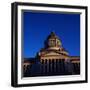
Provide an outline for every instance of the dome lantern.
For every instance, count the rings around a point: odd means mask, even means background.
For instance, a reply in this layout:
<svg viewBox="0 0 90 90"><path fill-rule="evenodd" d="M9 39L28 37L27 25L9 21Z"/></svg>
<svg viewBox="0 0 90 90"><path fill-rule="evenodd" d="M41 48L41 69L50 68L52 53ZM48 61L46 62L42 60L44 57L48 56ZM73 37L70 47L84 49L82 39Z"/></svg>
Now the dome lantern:
<svg viewBox="0 0 90 90"><path fill-rule="evenodd" d="M53 32L51 32L49 36L47 38L45 42L45 47L58 47L62 46L61 42L58 36Z"/></svg>

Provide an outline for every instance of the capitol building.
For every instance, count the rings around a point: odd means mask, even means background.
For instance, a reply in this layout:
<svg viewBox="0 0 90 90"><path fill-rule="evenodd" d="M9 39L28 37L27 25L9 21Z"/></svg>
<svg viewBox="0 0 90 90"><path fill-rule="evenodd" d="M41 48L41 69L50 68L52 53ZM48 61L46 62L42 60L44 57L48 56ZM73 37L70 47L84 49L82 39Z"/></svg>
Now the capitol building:
<svg viewBox="0 0 90 90"><path fill-rule="evenodd" d="M22 65L23 71L23 75L24 77L37 76L51 76L55 75L53 76L58 75L76 75L80 74L80 56L70 56L68 51L64 48L60 39L54 32L51 32L49 36L48 36L44 42L44 47L40 49L42 50L38 51L38 53L36 53L36 56L32 58L24 58Z"/></svg>

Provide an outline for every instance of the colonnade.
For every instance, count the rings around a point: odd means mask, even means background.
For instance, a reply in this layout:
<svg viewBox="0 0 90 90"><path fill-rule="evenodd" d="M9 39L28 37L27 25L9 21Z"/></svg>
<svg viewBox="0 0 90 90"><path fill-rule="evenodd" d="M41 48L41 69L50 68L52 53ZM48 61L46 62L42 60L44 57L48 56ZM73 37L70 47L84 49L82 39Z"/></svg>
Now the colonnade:
<svg viewBox="0 0 90 90"><path fill-rule="evenodd" d="M47 60L49 59L45 59L43 60L42 58L40 68L40 72L43 74L48 74L52 73L50 74L55 73L60 73L65 72L65 62L64 64L65 59L51 59Z"/></svg>
<svg viewBox="0 0 90 90"><path fill-rule="evenodd" d="M26 65L26 64L22 67L24 67L24 76L42 76L49 75L47 76L52 75L64 75L79 74L80 72L80 63L76 64L78 63L73 63L68 60L64 59L41 59L40 62L37 62L33 64L30 66L31 65Z"/></svg>

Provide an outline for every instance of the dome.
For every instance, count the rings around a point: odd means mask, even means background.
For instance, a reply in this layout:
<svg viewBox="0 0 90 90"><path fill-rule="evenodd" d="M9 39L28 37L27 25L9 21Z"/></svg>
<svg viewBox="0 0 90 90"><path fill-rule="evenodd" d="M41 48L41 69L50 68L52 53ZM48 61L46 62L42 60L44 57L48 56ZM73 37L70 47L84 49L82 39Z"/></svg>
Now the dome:
<svg viewBox="0 0 90 90"><path fill-rule="evenodd" d="M53 32L51 32L49 36L47 38L45 42L45 46L48 47L55 47L53 48L57 47L60 47L62 45L60 40L58 36Z"/></svg>
<svg viewBox="0 0 90 90"><path fill-rule="evenodd" d="M57 37L56 34L54 32L50 32L52 33L46 38L49 39L59 39L58 35Z"/></svg>
<svg viewBox="0 0 90 90"><path fill-rule="evenodd" d="M54 32L51 32L50 34L46 39L44 43L44 48L42 48L38 54L40 56L44 55L46 53L53 52L64 55L68 55L68 53L62 46L61 40L59 38Z"/></svg>

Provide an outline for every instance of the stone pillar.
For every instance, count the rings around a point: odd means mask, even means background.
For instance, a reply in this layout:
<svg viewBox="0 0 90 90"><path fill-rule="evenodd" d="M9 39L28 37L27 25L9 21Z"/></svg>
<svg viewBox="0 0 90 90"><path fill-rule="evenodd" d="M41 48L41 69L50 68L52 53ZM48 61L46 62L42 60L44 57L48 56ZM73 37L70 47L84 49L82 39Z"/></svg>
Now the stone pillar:
<svg viewBox="0 0 90 90"><path fill-rule="evenodd" d="M45 59L45 76L47 73L47 59Z"/></svg>
<svg viewBox="0 0 90 90"><path fill-rule="evenodd" d="M46 61L44 59L43 69L44 75L45 73L45 65Z"/></svg>
<svg viewBox="0 0 90 90"><path fill-rule="evenodd" d="M59 66L59 58L57 61L57 72L61 71L59 69L60 64Z"/></svg>
<svg viewBox="0 0 90 90"><path fill-rule="evenodd" d="M54 59L52 59L52 73L54 73Z"/></svg>
<svg viewBox="0 0 90 90"><path fill-rule="evenodd" d="M64 75L65 71L65 67L64 60L63 58L61 63L62 65L62 72Z"/></svg>
<svg viewBox="0 0 90 90"><path fill-rule="evenodd" d="M56 60L54 58L54 72L56 72Z"/></svg>
<svg viewBox="0 0 90 90"><path fill-rule="evenodd" d="M43 60L41 60L40 67L40 74L44 73L43 72Z"/></svg>
<svg viewBox="0 0 90 90"><path fill-rule="evenodd" d="M57 58L56 61L55 65L56 63L56 73L57 71Z"/></svg>
<svg viewBox="0 0 90 90"><path fill-rule="evenodd" d="M49 59L49 73L51 73L51 59Z"/></svg>
<svg viewBox="0 0 90 90"><path fill-rule="evenodd" d="M52 59L50 62L50 71L52 74Z"/></svg>
<svg viewBox="0 0 90 90"><path fill-rule="evenodd" d="M49 73L51 73L51 58L49 61Z"/></svg>
<svg viewBox="0 0 90 90"><path fill-rule="evenodd" d="M47 60L47 75L49 72L49 60Z"/></svg>
<svg viewBox="0 0 90 90"><path fill-rule="evenodd" d="M59 72L61 72L61 59L59 59Z"/></svg>
<svg viewBox="0 0 90 90"><path fill-rule="evenodd" d="M59 60L60 70L61 75L62 73L62 67L63 69L62 64L62 59Z"/></svg>

